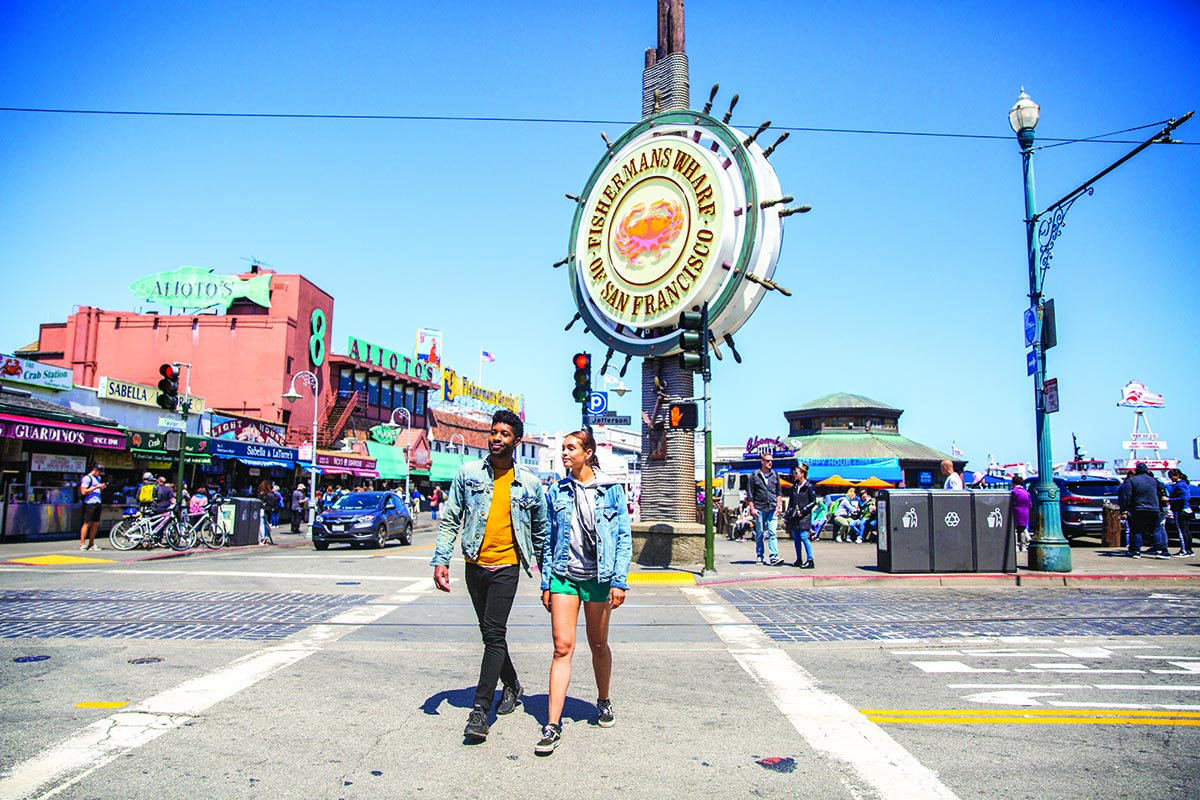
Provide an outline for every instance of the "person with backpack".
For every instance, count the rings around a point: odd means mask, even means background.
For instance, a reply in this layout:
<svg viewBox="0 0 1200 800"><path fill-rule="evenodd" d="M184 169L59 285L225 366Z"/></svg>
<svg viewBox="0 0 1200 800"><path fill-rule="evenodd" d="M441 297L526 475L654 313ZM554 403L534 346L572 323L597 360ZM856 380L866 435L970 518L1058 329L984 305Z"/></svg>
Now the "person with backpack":
<svg viewBox="0 0 1200 800"><path fill-rule="evenodd" d="M148 511L150 507L154 502L155 498L156 481L152 473L146 471L143 476L136 493L136 500L140 510L144 513Z"/></svg>

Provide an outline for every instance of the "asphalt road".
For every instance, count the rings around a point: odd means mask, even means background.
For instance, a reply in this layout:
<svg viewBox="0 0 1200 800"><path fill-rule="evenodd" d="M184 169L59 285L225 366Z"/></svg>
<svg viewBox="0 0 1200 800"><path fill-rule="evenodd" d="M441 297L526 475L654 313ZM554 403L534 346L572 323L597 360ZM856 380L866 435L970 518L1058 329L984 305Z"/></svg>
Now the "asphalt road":
<svg viewBox="0 0 1200 800"><path fill-rule="evenodd" d="M527 692L523 707L496 722L486 744L466 747L461 737L481 653L473 614L461 583L448 596L434 591L427 566L433 533L423 530L412 546L382 550L278 548L128 563L0 568L0 775L0 799L51 796L62 798L459 798L529 796L664 798L1192 798L1200 771L1200 593L1194 590L970 588L772 588L768 585L635 586L613 622L615 728L599 729L594 719L595 690L582 628L561 747L548 759L532 753L545 712L550 629L533 581L525 579L509 625L513 656Z"/></svg>

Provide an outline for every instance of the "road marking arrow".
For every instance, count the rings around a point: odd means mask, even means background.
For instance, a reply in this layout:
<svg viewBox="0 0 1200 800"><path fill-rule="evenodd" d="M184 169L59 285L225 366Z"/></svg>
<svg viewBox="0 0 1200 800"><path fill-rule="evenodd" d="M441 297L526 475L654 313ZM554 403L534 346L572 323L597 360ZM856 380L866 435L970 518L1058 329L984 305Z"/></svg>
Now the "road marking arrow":
<svg viewBox="0 0 1200 800"><path fill-rule="evenodd" d="M1040 706L1044 704L1034 698L1060 696L1062 693L1050 693L1010 690L1008 691L984 692L965 696L961 699L976 703L983 703L1024 706Z"/></svg>

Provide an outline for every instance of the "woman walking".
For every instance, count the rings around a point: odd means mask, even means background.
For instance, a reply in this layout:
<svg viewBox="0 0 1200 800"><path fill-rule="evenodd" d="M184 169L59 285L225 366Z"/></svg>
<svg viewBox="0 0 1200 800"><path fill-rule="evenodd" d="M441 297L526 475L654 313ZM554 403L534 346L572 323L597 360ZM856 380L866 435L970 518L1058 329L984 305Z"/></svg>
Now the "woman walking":
<svg viewBox="0 0 1200 800"><path fill-rule="evenodd" d="M789 493L787 508L785 514L785 523L793 538L796 551L796 559L791 565L803 569L814 569L814 564L810 539L812 524L812 511L817 502L814 488L808 480L808 465L801 463L794 468L792 477L793 485ZM802 546L804 551L803 557L801 551Z"/></svg>
<svg viewBox="0 0 1200 800"><path fill-rule="evenodd" d="M632 547L630 521L625 493L621 484L598 470L595 441L589 432L580 430L565 436L561 455L568 476L549 488L550 530L541 551L542 603L551 615L554 650L549 679L548 719L534 753L549 756L558 745L562 732L561 717L571 677L571 661L575 646L579 608L582 602L598 697L596 704L599 727L606 728L616 724L609 694L612 660L608 639L610 613L624 602Z"/></svg>
<svg viewBox="0 0 1200 800"><path fill-rule="evenodd" d="M1187 477L1181 470L1175 468L1168 471L1168 477L1170 481L1169 494L1169 508L1175 520L1180 539L1180 550L1175 557L1193 557L1191 533L1190 532L1191 510L1190 505L1192 490Z"/></svg>

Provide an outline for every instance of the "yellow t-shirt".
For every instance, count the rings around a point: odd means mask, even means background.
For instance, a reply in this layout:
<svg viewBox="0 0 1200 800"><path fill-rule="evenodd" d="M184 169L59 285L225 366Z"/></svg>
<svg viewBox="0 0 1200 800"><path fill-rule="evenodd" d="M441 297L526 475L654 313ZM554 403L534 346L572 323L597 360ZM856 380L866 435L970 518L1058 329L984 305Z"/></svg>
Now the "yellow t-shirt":
<svg viewBox="0 0 1200 800"><path fill-rule="evenodd" d="M511 489L514 477L514 468L502 472L496 472L494 476L493 493L483 539L478 557L474 563L486 567L518 564L518 559L514 539L510 505Z"/></svg>

